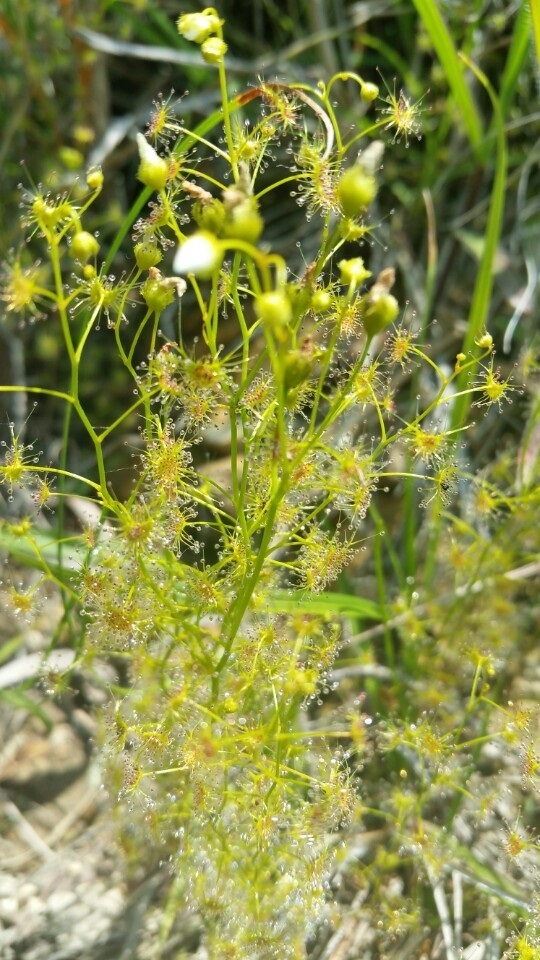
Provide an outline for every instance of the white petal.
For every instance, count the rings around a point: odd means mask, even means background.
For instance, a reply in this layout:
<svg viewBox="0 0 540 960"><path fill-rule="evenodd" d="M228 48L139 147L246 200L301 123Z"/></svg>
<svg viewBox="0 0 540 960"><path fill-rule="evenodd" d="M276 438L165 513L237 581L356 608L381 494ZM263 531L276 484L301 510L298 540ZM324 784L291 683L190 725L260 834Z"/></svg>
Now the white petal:
<svg viewBox="0 0 540 960"><path fill-rule="evenodd" d="M200 231L187 238L183 244L179 247L174 257L172 269L174 274L179 275L191 274L201 277L209 277L221 263L222 257L222 252L218 243L212 235L204 231Z"/></svg>

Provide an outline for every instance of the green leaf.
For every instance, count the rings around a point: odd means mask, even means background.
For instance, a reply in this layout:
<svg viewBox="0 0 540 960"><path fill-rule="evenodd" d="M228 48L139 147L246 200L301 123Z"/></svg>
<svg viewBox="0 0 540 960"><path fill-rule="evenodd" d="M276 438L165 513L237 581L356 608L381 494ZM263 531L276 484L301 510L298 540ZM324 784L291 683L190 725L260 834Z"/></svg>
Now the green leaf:
<svg viewBox="0 0 540 960"><path fill-rule="evenodd" d="M32 697L27 695L22 687L17 688L0 690L0 700L7 703L15 709L20 709L41 720L48 731L52 730L53 724L51 718L41 706Z"/></svg>
<svg viewBox="0 0 540 960"><path fill-rule="evenodd" d="M9 523L0 523L0 548L8 553L13 558L29 568L43 571L47 575L52 575L63 584L73 577L73 574L81 569L88 555L88 546L83 537L66 538L61 541L56 540L51 533L34 527L27 534L17 534Z"/></svg>
<svg viewBox="0 0 540 960"><path fill-rule="evenodd" d="M272 591L270 603L270 609L276 612L293 613L317 614L321 615L328 614L373 620L383 620L383 613L381 607L376 603L368 599L346 594L329 592L325 593L311 594L304 591L283 591Z"/></svg>
<svg viewBox="0 0 540 960"><path fill-rule="evenodd" d="M17 635L3 642L0 648L0 664L7 662L17 651L22 644L24 639L21 635Z"/></svg>
<svg viewBox="0 0 540 960"><path fill-rule="evenodd" d="M421 18L443 68L472 148L477 155L483 155L483 134L482 123L476 106L466 82L463 66L447 26L434 0L413 0L416 8Z"/></svg>
<svg viewBox="0 0 540 960"><path fill-rule="evenodd" d="M520 76L526 67L526 63L531 47L531 26L529 10L524 4L519 11L516 20L505 66L500 85L500 103L502 114L506 117L513 101Z"/></svg>
<svg viewBox="0 0 540 960"><path fill-rule="evenodd" d="M468 319L467 331L462 348L463 353L468 354L472 348L475 340L486 326L489 313L498 246L502 228L506 191L508 156L504 121L497 96L487 78L475 64L463 57L468 66L485 88L491 100L494 112L493 116L496 135L495 177L491 194L491 200L485 234L485 242L479 266ZM456 398L452 412L452 430L464 425L471 402L471 394L466 391L467 381L467 371L456 379Z"/></svg>

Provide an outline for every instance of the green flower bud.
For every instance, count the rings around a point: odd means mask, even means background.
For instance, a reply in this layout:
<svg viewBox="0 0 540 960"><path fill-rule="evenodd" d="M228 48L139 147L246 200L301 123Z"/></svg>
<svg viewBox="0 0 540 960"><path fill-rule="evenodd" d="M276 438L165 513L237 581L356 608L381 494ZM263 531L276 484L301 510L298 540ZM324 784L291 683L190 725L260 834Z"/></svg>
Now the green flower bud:
<svg viewBox="0 0 540 960"><path fill-rule="evenodd" d="M134 250L135 258L137 266L140 270L148 270L152 267L155 267L162 260L162 254L154 237L152 239L140 242L135 245Z"/></svg>
<svg viewBox="0 0 540 960"><path fill-rule="evenodd" d="M361 164L356 164L344 172L337 186L337 195L340 206L346 217L354 218L364 211L375 198L377 191L377 185L374 177L368 173Z"/></svg>
<svg viewBox="0 0 540 960"><path fill-rule="evenodd" d="M201 53L206 63L211 64L217 64L222 63L228 48L226 43L218 37L210 37L203 42L201 46Z"/></svg>
<svg viewBox="0 0 540 960"><path fill-rule="evenodd" d="M224 220L225 218L225 209L222 201L213 198L209 201L196 201L191 210L192 217L199 228L219 236L222 234Z"/></svg>
<svg viewBox="0 0 540 960"><path fill-rule="evenodd" d="M288 336L288 329L293 317L291 304L289 299L286 294L280 291L273 291L262 294L256 298L254 306L256 313L263 325L270 329L277 339L282 342L285 342Z"/></svg>
<svg viewBox="0 0 540 960"><path fill-rule="evenodd" d="M313 368L313 355L301 349L296 349L289 352L285 358L284 369L284 383L286 391L290 391L299 386L307 380Z"/></svg>
<svg viewBox="0 0 540 960"><path fill-rule="evenodd" d="M141 287L141 293L147 305L154 313L159 315L166 307L174 301L176 294L181 295L185 290L185 282L176 278L164 278L156 268L150 268L149 277Z"/></svg>
<svg viewBox="0 0 540 960"><path fill-rule="evenodd" d="M365 331L368 337L371 338L375 335L383 330L395 320L399 312L399 305L397 300L392 294L385 292L373 300L369 300L369 293L366 299L367 308L362 318Z"/></svg>
<svg viewBox="0 0 540 960"><path fill-rule="evenodd" d="M184 14L178 18L177 27L179 34L188 40L196 43L201 44L209 37L217 32L224 21L219 18L214 8L207 8L199 13Z"/></svg>
<svg viewBox="0 0 540 960"><path fill-rule="evenodd" d="M373 83L369 82L364 82L361 87L361 98L366 102L370 102L374 100L378 97L379 93L379 89L377 85Z"/></svg>
<svg viewBox="0 0 540 960"><path fill-rule="evenodd" d="M315 314L323 313L329 310L332 305L332 297L329 291L325 290L316 290L311 298L310 307Z"/></svg>
<svg viewBox="0 0 540 960"><path fill-rule="evenodd" d="M72 237L70 248L70 253L73 258L81 263L85 263L92 258L96 256L99 250L99 244L96 238L90 232L83 230L79 230Z"/></svg>
<svg viewBox="0 0 540 960"><path fill-rule="evenodd" d="M82 152L74 147L65 146L60 148L59 155L62 162L68 170L80 170L84 162L84 156Z"/></svg>
<svg viewBox="0 0 540 960"><path fill-rule="evenodd" d="M103 173L100 167L95 166L88 170L86 176L86 183L90 190L96 191L101 189L104 181Z"/></svg>
<svg viewBox="0 0 540 960"><path fill-rule="evenodd" d="M264 222L257 209L256 201L252 197L247 197L246 199L232 207L228 212L223 224L223 236L228 238L241 240L252 244L256 244L260 237L264 226Z"/></svg>
<svg viewBox="0 0 540 960"><path fill-rule="evenodd" d="M367 279L371 276L371 272L365 268L364 261L360 256L349 260L342 260L338 265L340 270L341 282L356 289Z"/></svg>
<svg viewBox="0 0 540 960"><path fill-rule="evenodd" d="M155 150L148 142L142 134L137 133L136 137L140 158L140 162L137 174L138 179L145 185L155 190L160 190L164 188L167 182L169 173L169 166L167 162L157 154Z"/></svg>

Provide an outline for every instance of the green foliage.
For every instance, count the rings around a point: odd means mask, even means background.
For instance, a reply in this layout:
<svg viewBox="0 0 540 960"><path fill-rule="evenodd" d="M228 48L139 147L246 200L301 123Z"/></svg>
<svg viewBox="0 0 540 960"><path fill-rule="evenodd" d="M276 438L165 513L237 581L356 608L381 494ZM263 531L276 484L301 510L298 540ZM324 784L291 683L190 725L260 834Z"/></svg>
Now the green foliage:
<svg viewBox="0 0 540 960"><path fill-rule="evenodd" d="M459 812L487 817L494 798L476 791L481 748L494 740L524 745L523 774L527 789L537 789L538 763L528 734L530 719L517 705L499 705L495 679L523 624L506 595L512 581L501 572L537 555L538 543L529 520L538 506L533 440L539 409L530 415L527 479L514 486L503 453L486 471L471 471L463 461L469 410L492 415L517 394L516 380L499 370L487 324L507 173L506 137L500 102L479 68L459 58L435 4L416 3L448 77L472 146L482 152L481 121L464 79L466 62L493 102L496 145L495 176L481 264L463 343L449 369L430 353L424 326L394 296L395 269L389 262L371 271L372 205L378 195L383 138L418 136L423 107L400 91L378 102L374 80L342 70L325 83L263 82L230 95L222 20L214 9L180 17L178 30L216 71L222 103L191 129L184 127L173 102L159 99L145 137L138 135L140 193L114 236L103 243L91 218L108 176L96 167L59 194L42 186L23 191L23 226L47 257L34 262L22 248L4 264L2 294L7 316L58 326L70 372L63 388L28 386L25 392L65 408L63 461L47 466L12 425L0 473L8 497L23 489L36 505L35 516L1 526L2 547L61 587L68 615L79 608L77 654L87 670L96 658L111 658L120 670L104 720L102 749L110 788L123 813L122 843L134 859L150 856L172 872L169 920L181 906L201 916L210 957L301 958L347 861L347 826L375 827L386 834L364 876L354 863L355 882L366 885L383 946L419 926L425 889L431 887L441 920L446 862L467 856L452 829ZM105 331L114 363L129 379L130 400L105 423L96 421L87 395L94 341ZM307 263L272 248L264 215L284 190L293 194L315 235ZM109 445L135 423L140 431L134 482L124 498L115 493ZM393 522L383 514L394 484L405 484L416 514L422 505L425 524L406 521L403 555L389 545ZM507 896L517 900L515 955L524 958L534 931L513 885L497 870L489 876L501 916ZM65 531L63 501L75 491L98 506L99 518L78 536ZM370 597L345 596L349 571L371 545L375 585ZM381 894L387 877L399 870L416 877L417 901L395 908ZM211 431L225 432L230 449L225 480L199 452ZM67 468L73 423L85 436L94 461L86 472ZM335 91L353 90L357 120L354 129L337 113ZM508 827L508 854L516 858L534 842ZM200 318L200 341L189 344L182 324L188 310ZM118 277L110 266L130 235L129 267ZM56 535L38 527L39 511L53 508ZM426 570L413 562L420 533L428 544ZM455 516L450 509L459 486L467 489L467 507ZM480 884L487 882L478 859L467 850L468 866ZM418 388L412 403L399 392L404 375ZM350 692L356 668L366 680L362 698ZM342 703L327 723L323 707L333 693ZM224 325L234 327L232 341L222 342Z"/></svg>

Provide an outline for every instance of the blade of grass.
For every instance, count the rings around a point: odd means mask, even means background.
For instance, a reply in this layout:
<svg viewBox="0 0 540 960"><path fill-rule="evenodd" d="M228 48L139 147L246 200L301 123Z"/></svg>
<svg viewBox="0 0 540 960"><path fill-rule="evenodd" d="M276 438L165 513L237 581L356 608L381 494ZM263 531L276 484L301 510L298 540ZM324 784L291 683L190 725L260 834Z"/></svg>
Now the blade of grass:
<svg viewBox="0 0 540 960"><path fill-rule="evenodd" d="M483 156L483 132L481 119L466 82L463 67L451 36L444 20L434 0L413 0L416 8L428 33L443 68L457 107L460 113L469 141L474 152L478 156Z"/></svg>
<svg viewBox="0 0 540 960"><path fill-rule="evenodd" d="M495 176L491 194L489 211L485 234L485 239L468 317L467 329L462 349L465 354L472 348L475 340L485 329L489 313L493 283L494 265L502 227L507 181L508 156L504 120L498 98L482 71L462 54L463 60L485 88L493 106L493 127L496 147L495 164ZM456 396L452 408L450 431L464 426L473 397L467 390L468 376L465 370L455 381ZM442 528L442 515L432 525L429 543L426 549L425 578L427 583L432 582L436 565L437 548Z"/></svg>
<svg viewBox="0 0 540 960"><path fill-rule="evenodd" d="M306 594L303 590L294 592L277 590L272 593L270 607L275 612L314 614L329 614L356 617L361 619L380 620L384 614L381 607L376 603L367 599L339 593L321 593L316 595Z"/></svg>
<svg viewBox="0 0 540 960"><path fill-rule="evenodd" d="M527 7L530 13L534 41L536 54L537 66L537 75L540 67L540 3L536 0L529 0Z"/></svg>
<svg viewBox="0 0 540 960"><path fill-rule="evenodd" d="M508 157L504 121L499 101L488 79L478 67L462 54L462 59L473 72L488 93L493 107L493 119L496 137L495 177L492 190L490 206L485 235L485 242L481 258L468 318L467 330L462 350L466 355L473 346L475 340L484 330L487 322L491 299L495 258L502 227L506 189ZM464 424L472 399L470 393L466 393L467 371L457 378L455 386L457 395L452 410L451 429L455 430Z"/></svg>
<svg viewBox="0 0 540 960"><path fill-rule="evenodd" d="M514 98L518 80L523 71L526 60L528 56L531 42L531 20L529 11L525 5L519 10L516 20L504 70L501 81L499 100L501 111L505 118L508 114L508 110ZM535 3L536 8L540 11L540 5Z"/></svg>
<svg viewBox="0 0 540 960"><path fill-rule="evenodd" d="M29 715L37 718L41 720L46 730L51 731L53 727L52 721L40 704L36 702L31 696L26 694L22 687L11 690L0 690L0 700L8 705L14 710L20 710Z"/></svg>
<svg viewBox="0 0 540 960"><path fill-rule="evenodd" d="M55 577L61 585L71 583L75 573L81 570L88 555L88 546L85 542L83 537L67 537L63 540L64 552L61 563L58 562L58 541L52 534L39 529L33 528L30 536L22 536L11 531L8 524L4 523L0 525L0 548L8 553L14 559L31 569L40 570Z"/></svg>

